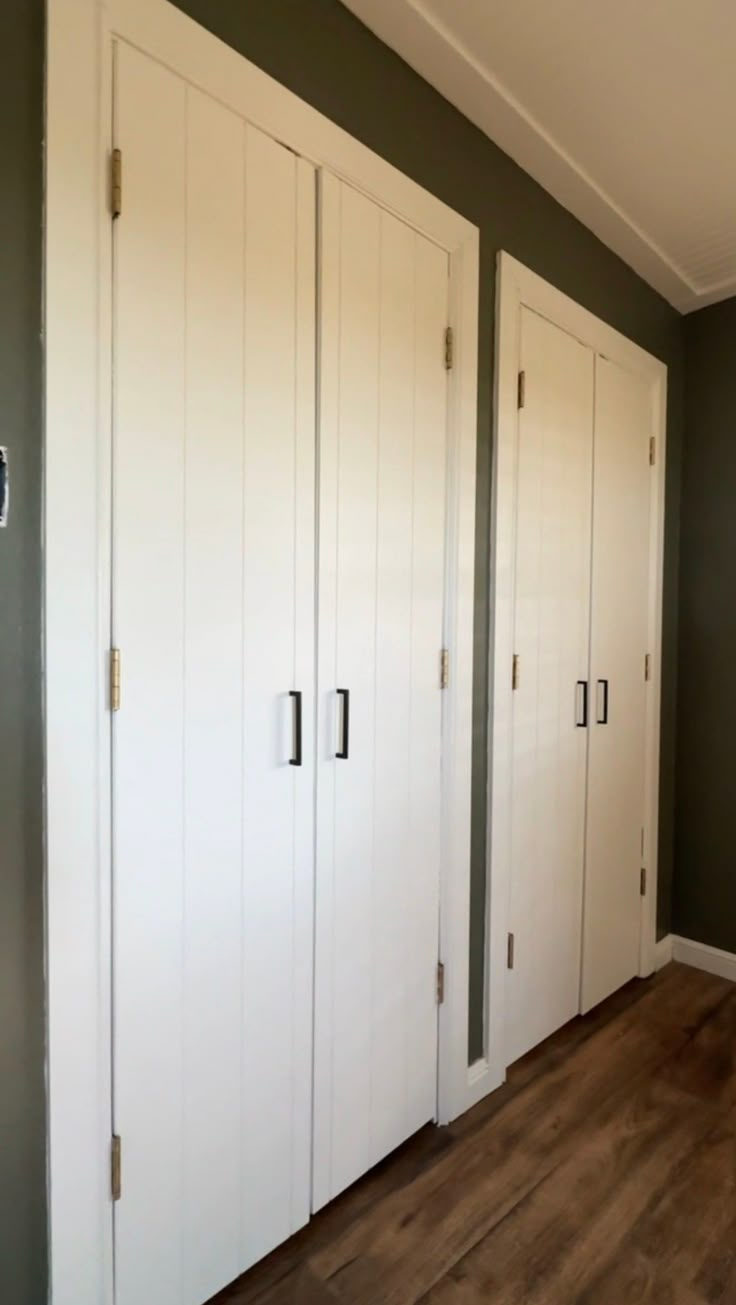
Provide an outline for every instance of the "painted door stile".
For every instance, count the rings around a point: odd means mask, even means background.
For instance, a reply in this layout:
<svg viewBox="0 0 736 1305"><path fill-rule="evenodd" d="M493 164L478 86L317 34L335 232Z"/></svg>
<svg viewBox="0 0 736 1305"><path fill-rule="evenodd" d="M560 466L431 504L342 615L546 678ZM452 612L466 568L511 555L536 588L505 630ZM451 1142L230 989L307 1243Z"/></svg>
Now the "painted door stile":
<svg viewBox="0 0 736 1305"><path fill-rule="evenodd" d="M638 973L642 909L642 831L645 824L646 722L650 509L650 434L652 422L651 390L646 380L600 356L596 359L595 476L594 484L591 588L592 602L590 669L592 700L587 827L587 858L580 1009L587 1011Z"/></svg>
<svg viewBox="0 0 736 1305"><path fill-rule="evenodd" d="M513 698L512 869L509 929L514 939L514 964L507 977L506 1056L511 1063L574 1016L578 1012L584 863L587 737L579 688L588 676L591 493L593 466L593 352L551 323L525 308L521 312L520 365L526 378L524 407L519 411L515 625L515 685Z"/></svg>
<svg viewBox="0 0 736 1305"><path fill-rule="evenodd" d="M125 649L126 700L114 723L115 872L114 877L115 1124L125 1146L125 1192L115 1208L116 1304L200 1305L308 1220L310 1193L313 776L314 520L315 176L313 167L141 52L120 44L116 72L116 129L126 162L124 211L116 221L114 616L116 636ZM294 768L293 690L303 693L301 766Z"/></svg>
<svg viewBox="0 0 736 1305"><path fill-rule="evenodd" d="M437 1113L437 1024L436 979L439 921L442 696L437 660L443 635L447 373L442 345L448 313L446 254L351 187L326 174L322 179L322 219L320 629L315 1046L314 1205L319 1208ZM346 700L349 704L349 747L344 734Z"/></svg>

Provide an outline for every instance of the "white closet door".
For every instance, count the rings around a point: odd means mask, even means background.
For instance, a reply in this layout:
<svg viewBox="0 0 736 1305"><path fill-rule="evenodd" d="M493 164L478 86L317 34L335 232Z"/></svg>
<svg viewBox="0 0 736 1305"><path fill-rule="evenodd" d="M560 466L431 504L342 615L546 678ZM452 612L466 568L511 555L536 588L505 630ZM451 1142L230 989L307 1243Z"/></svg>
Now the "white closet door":
<svg viewBox="0 0 736 1305"><path fill-rule="evenodd" d="M123 154L125 208L115 224L113 639L122 651L122 705L114 720L114 1129L122 1136L122 1198L115 1207L116 1305L199 1305L303 1223L309 1212L313 852L314 442L315 182L312 168L148 57L122 44L117 47L115 133ZM293 765L294 691L302 691L302 767Z"/></svg>
<svg viewBox="0 0 736 1305"><path fill-rule="evenodd" d="M323 178L321 245L321 363L317 908L315 1040L314 1205L320 1207L436 1114L437 1034L436 978L439 906L441 714L440 663L443 624L447 375L442 347L448 308L448 263L446 254L360 194L328 175Z"/></svg>
<svg viewBox="0 0 736 1305"><path fill-rule="evenodd" d="M645 789L645 667L649 573L650 490L649 441L652 431L652 398L648 382L600 356L596 360L595 445L591 646L591 713L582 997L582 1008L585 1012L638 973L641 920L640 876Z"/></svg>
<svg viewBox="0 0 736 1305"><path fill-rule="evenodd" d="M512 848L509 927L513 935L513 967L507 977L506 1063L511 1063L575 1015L579 1008L587 737L583 683L588 677L591 500L594 360L592 352L567 333L527 309L522 309L520 365L525 374L525 406L519 411L515 623L515 649L518 660L518 686L513 698Z"/></svg>

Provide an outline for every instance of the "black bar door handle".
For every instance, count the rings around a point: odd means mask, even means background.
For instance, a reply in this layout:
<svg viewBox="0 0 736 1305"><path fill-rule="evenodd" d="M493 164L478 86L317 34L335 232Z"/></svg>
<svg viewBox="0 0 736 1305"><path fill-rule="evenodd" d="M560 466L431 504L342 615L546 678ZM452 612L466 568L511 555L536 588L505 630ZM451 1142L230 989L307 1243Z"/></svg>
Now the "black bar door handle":
<svg viewBox="0 0 736 1305"><path fill-rule="evenodd" d="M579 710L577 710L581 695L578 692L578 700L576 704L576 726L579 728L587 728L588 722L588 680L578 680L576 686L578 691L582 689L582 718Z"/></svg>
<svg viewBox="0 0 736 1305"><path fill-rule="evenodd" d="M302 691L290 691L289 695L294 703L294 754L288 763L293 766L302 766Z"/></svg>
<svg viewBox="0 0 736 1305"><path fill-rule="evenodd" d="M609 681L606 679L599 679L597 683L599 691L602 689L602 708L599 706L596 719L598 724L604 725L608 724L609 716ZM599 705L600 703L600 693L599 695Z"/></svg>
<svg viewBox="0 0 736 1305"><path fill-rule="evenodd" d="M347 689L337 689L337 695L342 698L342 744L341 749L336 752L337 758L347 760L349 756L350 701L350 691Z"/></svg>

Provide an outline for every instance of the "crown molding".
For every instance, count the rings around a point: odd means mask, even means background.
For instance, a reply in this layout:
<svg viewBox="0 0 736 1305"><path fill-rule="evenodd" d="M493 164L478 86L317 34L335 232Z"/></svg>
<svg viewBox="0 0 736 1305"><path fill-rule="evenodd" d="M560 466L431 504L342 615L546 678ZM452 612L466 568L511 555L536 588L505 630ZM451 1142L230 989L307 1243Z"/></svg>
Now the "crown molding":
<svg viewBox="0 0 736 1305"><path fill-rule="evenodd" d="M696 286L646 232L642 230L578 164L506 88L441 21L428 12L421 0L342 0L357 18L427 81L680 312L687 313L736 294L736 281L704 286Z"/></svg>

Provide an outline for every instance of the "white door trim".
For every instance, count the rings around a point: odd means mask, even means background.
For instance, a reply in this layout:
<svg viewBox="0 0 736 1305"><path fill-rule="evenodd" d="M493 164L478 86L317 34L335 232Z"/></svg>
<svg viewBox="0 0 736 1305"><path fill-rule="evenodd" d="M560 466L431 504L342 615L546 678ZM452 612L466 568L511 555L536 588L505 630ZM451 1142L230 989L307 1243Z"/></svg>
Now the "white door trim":
<svg viewBox="0 0 736 1305"><path fill-rule="evenodd" d="M110 309L111 223L108 206L112 40L125 39L165 63L319 166L327 167L446 249L450 256L450 322L454 329L456 362L450 384L446 636L451 669L443 720L443 869L440 948L447 975L445 1004L440 1010L438 1116L443 1122L458 1115L491 1086L486 1066L467 1067L472 699L479 241L477 228L163 0L48 0L47 65L45 289L45 429L47 905L50 1276L53 1305L111 1305L113 1298L112 1225L109 1180L111 1118L110 857L110 734L106 684L110 593Z"/></svg>
<svg viewBox="0 0 736 1305"><path fill-rule="evenodd" d="M498 257L493 498L491 529L491 655L489 673L489 799L486 1029L487 1062L492 1086L501 1085L506 1075L504 1048L506 951L510 878L510 794L512 755L512 680L515 536L517 397L520 310L523 304L619 365L646 378L652 386L652 434L656 439L656 460L651 483L652 500L649 593L649 646L652 670L647 703L645 864L648 874L648 893L642 900L642 922L639 975L650 975L655 969L659 785L662 602L666 447L666 366L503 251Z"/></svg>

